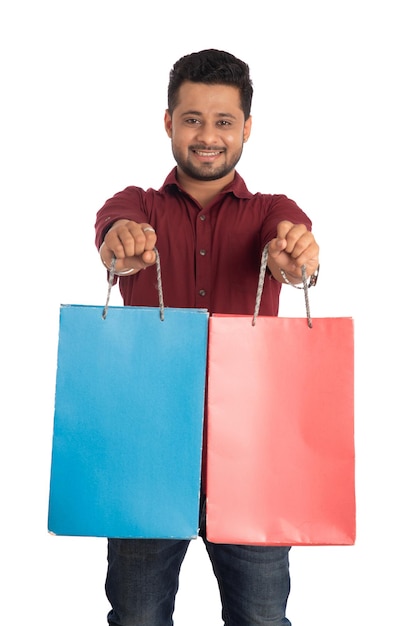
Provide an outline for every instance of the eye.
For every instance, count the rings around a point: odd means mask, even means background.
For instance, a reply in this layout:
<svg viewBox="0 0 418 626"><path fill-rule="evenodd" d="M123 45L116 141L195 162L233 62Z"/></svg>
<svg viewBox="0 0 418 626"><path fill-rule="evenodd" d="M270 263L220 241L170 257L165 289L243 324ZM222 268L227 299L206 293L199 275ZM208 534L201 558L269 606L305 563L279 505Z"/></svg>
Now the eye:
<svg viewBox="0 0 418 626"><path fill-rule="evenodd" d="M196 125L200 123L200 121L198 119L194 118L187 118L184 120L187 125Z"/></svg>
<svg viewBox="0 0 418 626"><path fill-rule="evenodd" d="M218 125L224 127L226 127L231 125L231 122L227 120L220 120L219 122L218 120Z"/></svg>

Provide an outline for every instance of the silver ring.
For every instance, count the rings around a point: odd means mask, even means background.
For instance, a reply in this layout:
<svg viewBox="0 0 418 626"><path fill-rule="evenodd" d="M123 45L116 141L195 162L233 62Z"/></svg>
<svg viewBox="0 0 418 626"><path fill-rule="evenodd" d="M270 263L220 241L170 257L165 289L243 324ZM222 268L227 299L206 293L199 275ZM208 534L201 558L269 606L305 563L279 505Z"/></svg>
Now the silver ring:
<svg viewBox="0 0 418 626"><path fill-rule="evenodd" d="M152 227L147 227L143 229L143 231L144 233L148 231L152 232L156 232L155 231Z"/></svg>

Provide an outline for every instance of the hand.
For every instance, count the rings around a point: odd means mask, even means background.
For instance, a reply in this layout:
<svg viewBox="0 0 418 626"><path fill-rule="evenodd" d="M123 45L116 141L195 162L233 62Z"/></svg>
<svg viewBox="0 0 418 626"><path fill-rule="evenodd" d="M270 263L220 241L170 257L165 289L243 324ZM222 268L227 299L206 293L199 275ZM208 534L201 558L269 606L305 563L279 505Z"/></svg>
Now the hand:
<svg viewBox="0 0 418 626"><path fill-rule="evenodd" d="M114 255L117 259L115 269L116 273L131 275L156 263L156 254L154 250L157 238L155 231L149 224L145 223L139 224L133 221L127 220L118 220L110 229L105 236L104 241L100 249L100 254L102 261L107 268L109 268Z"/></svg>
<svg viewBox="0 0 418 626"><path fill-rule="evenodd" d="M288 221L282 221L277 226L277 238L271 240L268 247L269 254L268 259L268 266L274 277L281 282L283 282L283 278L280 273L280 268L284 271L291 282L301 282L302 278L302 273L301 268L304 264L306 268L306 275L311 276L318 269L319 263L319 247L312 233L302 224L294 224Z"/></svg>

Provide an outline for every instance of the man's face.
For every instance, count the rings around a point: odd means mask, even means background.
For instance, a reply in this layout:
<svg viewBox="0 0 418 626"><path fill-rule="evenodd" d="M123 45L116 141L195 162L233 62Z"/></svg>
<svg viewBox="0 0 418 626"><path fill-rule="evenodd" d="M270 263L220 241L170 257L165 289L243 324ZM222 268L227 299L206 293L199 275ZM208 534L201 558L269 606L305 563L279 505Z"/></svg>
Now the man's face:
<svg viewBox="0 0 418 626"><path fill-rule="evenodd" d="M187 81L180 86L178 103L171 116L166 110L165 119L165 128L172 141L172 151L178 166L188 177L203 181L217 180L224 177L233 171L241 156L244 142L248 139L251 128L251 116L246 122L240 104L240 95L237 87L221 85L209 85Z"/></svg>

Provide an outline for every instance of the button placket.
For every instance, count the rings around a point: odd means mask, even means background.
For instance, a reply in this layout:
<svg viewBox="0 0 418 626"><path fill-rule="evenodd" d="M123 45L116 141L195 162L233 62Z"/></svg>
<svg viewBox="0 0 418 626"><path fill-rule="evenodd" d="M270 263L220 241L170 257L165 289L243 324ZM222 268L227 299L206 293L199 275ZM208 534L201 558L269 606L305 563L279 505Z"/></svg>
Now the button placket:
<svg viewBox="0 0 418 626"><path fill-rule="evenodd" d="M210 223L207 214L199 213L196 225L196 286L197 300L196 305L205 308L209 308L210 292L209 294L210 282L210 261L209 257L211 241Z"/></svg>

